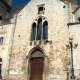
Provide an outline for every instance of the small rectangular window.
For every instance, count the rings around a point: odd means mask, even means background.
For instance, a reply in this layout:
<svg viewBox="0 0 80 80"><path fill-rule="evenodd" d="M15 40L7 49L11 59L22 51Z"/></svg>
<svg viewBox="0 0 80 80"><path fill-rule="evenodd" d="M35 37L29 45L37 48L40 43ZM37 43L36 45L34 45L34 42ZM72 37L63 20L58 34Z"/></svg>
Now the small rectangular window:
<svg viewBox="0 0 80 80"><path fill-rule="evenodd" d="M42 12L43 11L43 7L39 7L39 12Z"/></svg>
<svg viewBox="0 0 80 80"><path fill-rule="evenodd" d="M3 44L3 41L4 37L0 37L0 44Z"/></svg>
<svg viewBox="0 0 80 80"><path fill-rule="evenodd" d="M45 9L44 4L40 5L38 5L38 14L43 14Z"/></svg>

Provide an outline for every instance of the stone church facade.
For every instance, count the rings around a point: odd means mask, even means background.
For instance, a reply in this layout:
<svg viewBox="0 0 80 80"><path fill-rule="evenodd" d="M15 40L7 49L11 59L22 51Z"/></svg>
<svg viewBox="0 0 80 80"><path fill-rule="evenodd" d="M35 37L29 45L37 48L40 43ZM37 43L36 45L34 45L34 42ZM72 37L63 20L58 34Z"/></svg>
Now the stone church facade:
<svg viewBox="0 0 80 80"><path fill-rule="evenodd" d="M75 79L72 80L76 80L80 80L80 41L80 36L79 38L80 32L79 28L80 24L80 16L79 11L80 13L80 7L77 7L77 4L73 5L73 3L67 2L60 0L31 0L21 11L14 15L15 16L11 19L3 20L0 21L1 22L0 27L0 75L2 80L45 80L71 80L72 60L70 45L68 48L69 41L69 37L73 38L73 44L78 45L77 47L73 47L73 59L74 71Z"/></svg>

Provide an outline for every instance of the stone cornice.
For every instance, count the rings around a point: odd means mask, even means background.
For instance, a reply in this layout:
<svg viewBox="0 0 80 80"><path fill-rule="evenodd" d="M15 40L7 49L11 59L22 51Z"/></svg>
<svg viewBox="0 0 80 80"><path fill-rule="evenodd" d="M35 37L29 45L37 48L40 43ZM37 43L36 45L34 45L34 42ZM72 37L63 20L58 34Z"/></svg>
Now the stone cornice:
<svg viewBox="0 0 80 80"><path fill-rule="evenodd" d="M80 24L80 22L76 22L74 23L70 23L66 24L69 26L70 25L75 25Z"/></svg>
<svg viewBox="0 0 80 80"><path fill-rule="evenodd" d="M73 15L80 7L80 6L79 6L73 11Z"/></svg>

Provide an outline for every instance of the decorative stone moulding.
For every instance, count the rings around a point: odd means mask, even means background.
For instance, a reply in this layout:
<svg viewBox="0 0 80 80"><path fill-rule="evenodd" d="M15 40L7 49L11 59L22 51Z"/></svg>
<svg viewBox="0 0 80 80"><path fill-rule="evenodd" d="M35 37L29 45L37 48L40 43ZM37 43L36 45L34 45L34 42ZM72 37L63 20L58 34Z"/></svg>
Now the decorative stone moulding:
<svg viewBox="0 0 80 80"><path fill-rule="evenodd" d="M52 41L50 40L41 40L39 41L30 41L30 45L41 45L48 44L46 43L52 44Z"/></svg>

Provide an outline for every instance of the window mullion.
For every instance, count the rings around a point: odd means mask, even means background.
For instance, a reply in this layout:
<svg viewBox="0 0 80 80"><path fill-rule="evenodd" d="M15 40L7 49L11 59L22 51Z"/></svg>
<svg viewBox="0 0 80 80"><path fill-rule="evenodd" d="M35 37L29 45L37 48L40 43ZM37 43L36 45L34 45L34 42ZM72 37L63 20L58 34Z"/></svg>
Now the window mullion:
<svg viewBox="0 0 80 80"><path fill-rule="evenodd" d="M37 39L37 33L38 21L36 24L36 31L35 42Z"/></svg>
<svg viewBox="0 0 80 80"><path fill-rule="evenodd" d="M42 19L42 31L41 36L41 40L43 40L43 17Z"/></svg>

